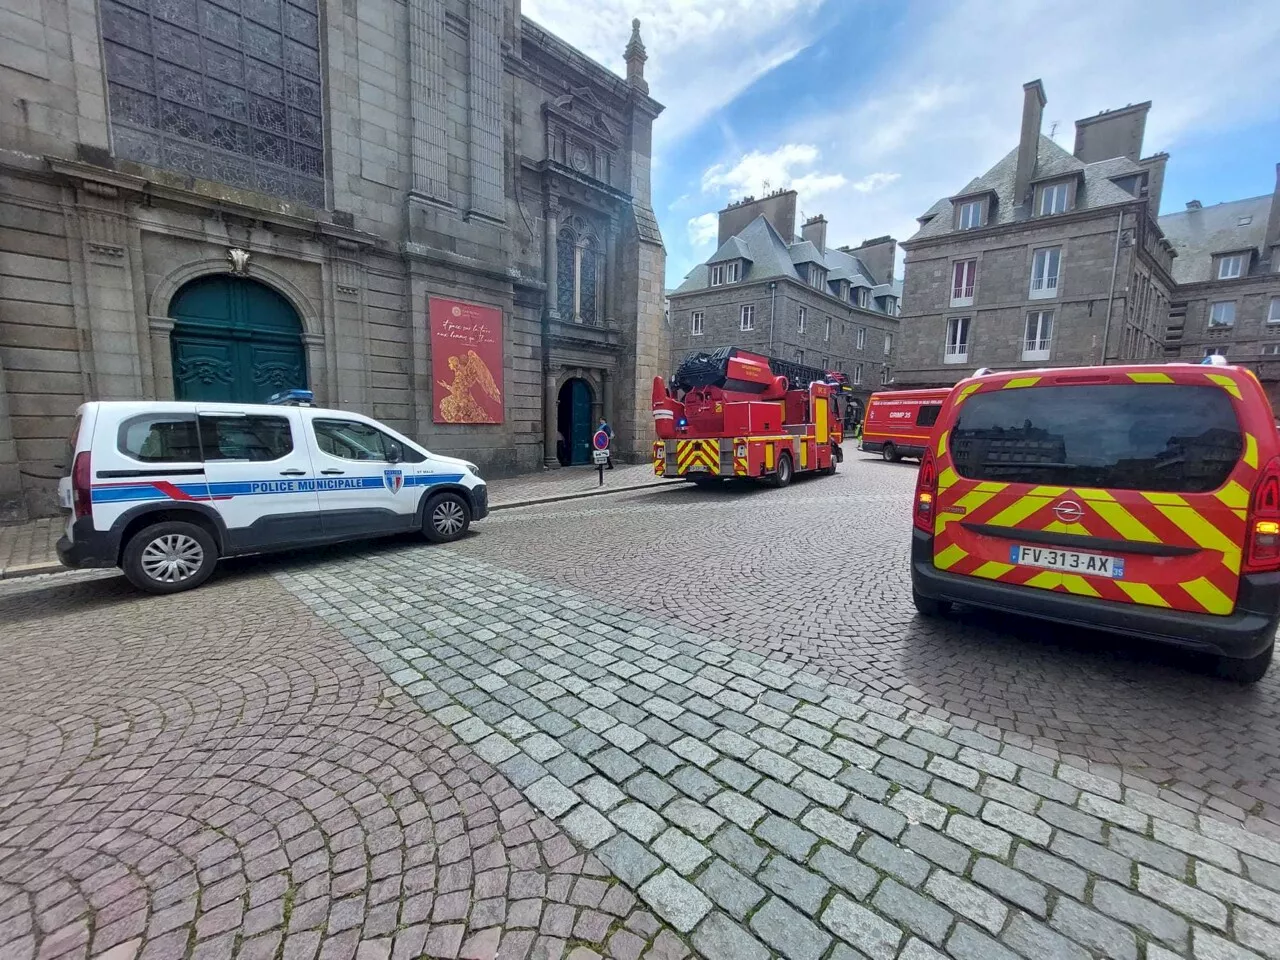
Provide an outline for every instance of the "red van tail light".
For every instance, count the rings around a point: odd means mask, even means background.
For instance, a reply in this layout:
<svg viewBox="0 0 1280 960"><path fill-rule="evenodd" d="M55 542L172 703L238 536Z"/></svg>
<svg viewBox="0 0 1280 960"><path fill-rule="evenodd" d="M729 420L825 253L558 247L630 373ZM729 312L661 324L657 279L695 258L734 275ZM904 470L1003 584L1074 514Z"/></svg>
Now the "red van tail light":
<svg viewBox="0 0 1280 960"><path fill-rule="evenodd" d="M91 455L87 450L76 454L71 475L73 494L73 512L75 518L91 516Z"/></svg>
<svg viewBox="0 0 1280 960"><path fill-rule="evenodd" d="M934 531L935 504L937 493L937 476L933 450L928 450L923 457L917 479L913 513L913 522L915 527L931 535Z"/></svg>
<svg viewBox="0 0 1280 960"><path fill-rule="evenodd" d="M1280 570L1280 458L1273 458L1263 469L1253 492L1248 518L1244 568L1246 572L1263 572Z"/></svg>

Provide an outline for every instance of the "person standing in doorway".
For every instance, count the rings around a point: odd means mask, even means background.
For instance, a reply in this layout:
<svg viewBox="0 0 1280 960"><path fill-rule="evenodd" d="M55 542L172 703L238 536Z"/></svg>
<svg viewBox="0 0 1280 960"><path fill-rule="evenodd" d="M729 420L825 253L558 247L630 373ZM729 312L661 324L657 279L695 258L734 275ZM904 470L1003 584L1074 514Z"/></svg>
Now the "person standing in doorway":
<svg viewBox="0 0 1280 960"><path fill-rule="evenodd" d="M607 468L611 470L614 468L611 454L612 448L613 432L611 427L605 418L601 417L599 421L598 430L604 431L609 438L609 458L607 462Z"/></svg>

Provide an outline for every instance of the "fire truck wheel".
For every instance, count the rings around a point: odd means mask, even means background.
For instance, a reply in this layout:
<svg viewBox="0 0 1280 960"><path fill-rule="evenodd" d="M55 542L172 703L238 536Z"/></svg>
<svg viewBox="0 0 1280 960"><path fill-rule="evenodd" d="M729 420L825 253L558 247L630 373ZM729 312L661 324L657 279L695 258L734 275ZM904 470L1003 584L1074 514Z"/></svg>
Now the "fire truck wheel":
<svg viewBox="0 0 1280 960"><path fill-rule="evenodd" d="M837 474L838 455L837 457L837 448L833 445L832 447L831 458L829 466L823 471L825 475L829 476Z"/></svg>
<svg viewBox="0 0 1280 960"><path fill-rule="evenodd" d="M897 462L901 459L893 443L889 442L882 447L882 456L885 462Z"/></svg>
<svg viewBox="0 0 1280 960"><path fill-rule="evenodd" d="M925 597L913 590L913 602L919 614L924 617L931 618L938 618L951 610L951 602Z"/></svg>
<svg viewBox="0 0 1280 960"><path fill-rule="evenodd" d="M793 474L792 464L790 454L783 452L779 458L775 472L770 479L771 485L777 488L781 488L787 486L791 482Z"/></svg>

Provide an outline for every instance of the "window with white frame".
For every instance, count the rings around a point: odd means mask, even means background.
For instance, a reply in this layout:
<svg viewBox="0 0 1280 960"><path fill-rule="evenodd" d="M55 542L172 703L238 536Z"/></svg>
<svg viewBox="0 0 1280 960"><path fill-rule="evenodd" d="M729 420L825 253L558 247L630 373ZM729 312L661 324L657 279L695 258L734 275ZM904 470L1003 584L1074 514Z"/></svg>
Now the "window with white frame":
<svg viewBox="0 0 1280 960"><path fill-rule="evenodd" d="M1280 355L1280 343L1264 344L1260 352L1264 355Z"/></svg>
<svg viewBox="0 0 1280 960"><path fill-rule="evenodd" d="M1213 356L1226 356L1227 348L1226 346L1208 346L1204 348L1204 354L1206 357Z"/></svg>
<svg viewBox="0 0 1280 960"><path fill-rule="evenodd" d="M1056 297L1060 276L1061 254L1061 247L1050 247L1035 250L1033 256L1030 299Z"/></svg>
<svg viewBox="0 0 1280 960"><path fill-rule="evenodd" d="M853 366L852 377L852 385L860 385L862 381L863 364L859 363L855 363Z"/></svg>
<svg viewBox="0 0 1280 960"><path fill-rule="evenodd" d="M824 342L830 340L832 319L830 316L825 318L824 327Z"/></svg>
<svg viewBox="0 0 1280 960"><path fill-rule="evenodd" d="M804 351L798 348L795 352L795 361L798 363L803 363L804 359Z"/></svg>
<svg viewBox="0 0 1280 960"><path fill-rule="evenodd" d="M1220 258L1219 262L1218 279L1233 279L1241 277L1243 272L1244 256L1241 254L1237 254Z"/></svg>
<svg viewBox="0 0 1280 960"><path fill-rule="evenodd" d="M1280 297L1273 297L1270 301L1269 310L1267 320L1268 324L1273 324L1280 323Z"/></svg>
<svg viewBox="0 0 1280 960"><path fill-rule="evenodd" d="M868 288L860 287L857 291L857 305L865 309L868 307L869 303L870 292Z"/></svg>
<svg viewBox="0 0 1280 960"><path fill-rule="evenodd" d="M968 358L969 344L970 317L954 317L948 319L944 357L944 362L949 363L966 362Z"/></svg>
<svg viewBox="0 0 1280 960"><path fill-rule="evenodd" d="M710 286L716 286L723 285L725 281L725 264L717 264L710 267Z"/></svg>
<svg viewBox="0 0 1280 960"><path fill-rule="evenodd" d="M704 332L704 311L693 311L691 314L691 326L690 331L692 336L701 336Z"/></svg>
<svg viewBox="0 0 1280 960"><path fill-rule="evenodd" d="M1027 316L1022 354L1023 361L1040 361L1049 360L1054 312L1046 309L1045 311L1032 311Z"/></svg>
<svg viewBox="0 0 1280 960"><path fill-rule="evenodd" d="M1039 211L1040 215L1047 215L1063 213L1067 211L1069 196L1069 184L1065 183L1048 184L1041 188L1041 199Z"/></svg>
<svg viewBox="0 0 1280 960"><path fill-rule="evenodd" d="M900 303L897 297L888 297L886 300L886 312L891 316L900 316Z"/></svg>
<svg viewBox="0 0 1280 960"><path fill-rule="evenodd" d="M725 264L725 277L727 283L733 283L738 281L740 277L740 263L737 261L732 261Z"/></svg>
<svg viewBox="0 0 1280 960"><path fill-rule="evenodd" d="M955 262L953 266L951 301L951 306L972 306L976 281L977 259L969 259Z"/></svg>
<svg viewBox="0 0 1280 960"><path fill-rule="evenodd" d="M893 338L891 333L886 333L884 339L884 349L883 351L886 356L890 355L892 350L892 342Z"/></svg>
<svg viewBox="0 0 1280 960"><path fill-rule="evenodd" d="M754 321L755 309L754 305L743 305L740 310L740 331L750 331L754 329Z"/></svg>
<svg viewBox="0 0 1280 960"><path fill-rule="evenodd" d="M982 226L982 200L971 200L960 204L957 213L957 228L961 230L973 229Z"/></svg>
<svg viewBox="0 0 1280 960"><path fill-rule="evenodd" d="M805 307L799 307L798 312L798 333L802 334L806 332L807 310Z"/></svg>
<svg viewBox="0 0 1280 960"><path fill-rule="evenodd" d="M865 349L867 331L866 327L858 327L856 337L856 349L861 350Z"/></svg>
<svg viewBox="0 0 1280 960"><path fill-rule="evenodd" d="M1236 305L1234 301L1220 301L1211 303L1209 314L1209 327L1230 327L1234 325L1235 319L1235 309Z"/></svg>

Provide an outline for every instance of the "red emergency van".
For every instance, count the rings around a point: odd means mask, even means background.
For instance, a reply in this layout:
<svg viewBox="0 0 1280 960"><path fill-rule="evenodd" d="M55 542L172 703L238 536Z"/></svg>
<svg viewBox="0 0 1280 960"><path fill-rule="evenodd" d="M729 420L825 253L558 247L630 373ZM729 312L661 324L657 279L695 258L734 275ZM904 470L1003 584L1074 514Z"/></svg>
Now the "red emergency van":
<svg viewBox="0 0 1280 960"><path fill-rule="evenodd" d="M930 434L951 388L931 389L890 391L875 393L870 397L864 421L861 448L864 452L880 453L885 461L895 462L905 457L921 457L928 447Z"/></svg>

